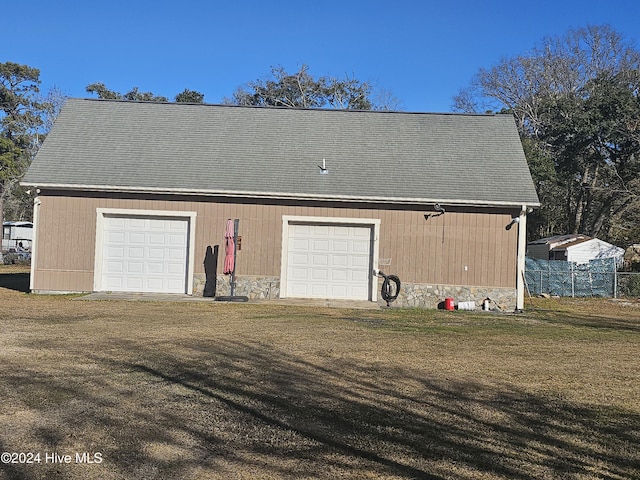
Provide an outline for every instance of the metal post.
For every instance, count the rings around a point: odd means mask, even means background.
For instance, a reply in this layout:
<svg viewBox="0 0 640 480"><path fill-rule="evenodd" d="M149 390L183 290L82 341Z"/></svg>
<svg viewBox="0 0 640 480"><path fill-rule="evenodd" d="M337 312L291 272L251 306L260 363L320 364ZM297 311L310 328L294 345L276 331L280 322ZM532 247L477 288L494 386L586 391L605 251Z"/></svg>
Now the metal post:
<svg viewBox="0 0 640 480"><path fill-rule="evenodd" d="M611 259L613 263L613 294L614 298L617 298L617 268L616 259L617 258L613 257Z"/></svg>
<svg viewBox="0 0 640 480"><path fill-rule="evenodd" d="M517 266L516 289L516 311L522 311L524 308L524 289L525 291L524 281L526 246L527 206L523 204L519 216L517 246Z"/></svg>
<svg viewBox="0 0 640 480"><path fill-rule="evenodd" d="M543 278L543 271L541 270L539 270L539 289L538 293L540 294L545 293L547 292L543 292L542 286L543 286L542 280Z"/></svg>

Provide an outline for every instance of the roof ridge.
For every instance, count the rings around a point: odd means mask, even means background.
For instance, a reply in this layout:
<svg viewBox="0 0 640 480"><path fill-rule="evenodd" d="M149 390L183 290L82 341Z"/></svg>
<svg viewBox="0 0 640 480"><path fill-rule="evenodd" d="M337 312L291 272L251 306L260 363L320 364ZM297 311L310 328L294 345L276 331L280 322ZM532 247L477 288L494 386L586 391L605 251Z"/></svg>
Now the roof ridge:
<svg viewBox="0 0 640 480"><path fill-rule="evenodd" d="M342 112L346 112L380 114L424 115L464 116L477 117L513 116L512 114L496 112L452 112L408 111L401 110L349 109L326 108L314 107L296 107L263 105L243 105L219 103L176 102L152 100L147 101L123 99L112 99L80 97L72 97L67 100L80 101L85 101L107 103L166 105L184 105L208 107L275 110L296 111Z"/></svg>

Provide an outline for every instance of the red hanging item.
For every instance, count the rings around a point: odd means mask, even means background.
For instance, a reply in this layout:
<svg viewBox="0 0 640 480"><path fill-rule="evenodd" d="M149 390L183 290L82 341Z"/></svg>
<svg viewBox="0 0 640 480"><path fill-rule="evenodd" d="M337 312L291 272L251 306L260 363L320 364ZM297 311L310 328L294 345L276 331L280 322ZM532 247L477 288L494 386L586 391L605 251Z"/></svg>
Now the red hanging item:
<svg viewBox="0 0 640 480"><path fill-rule="evenodd" d="M234 237L235 239L234 223L232 219L228 219L224 237L225 241L225 257L223 273L226 275L230 275L234 272L235 262L235 257L234 253L235 249L235 244Z"/></svg>

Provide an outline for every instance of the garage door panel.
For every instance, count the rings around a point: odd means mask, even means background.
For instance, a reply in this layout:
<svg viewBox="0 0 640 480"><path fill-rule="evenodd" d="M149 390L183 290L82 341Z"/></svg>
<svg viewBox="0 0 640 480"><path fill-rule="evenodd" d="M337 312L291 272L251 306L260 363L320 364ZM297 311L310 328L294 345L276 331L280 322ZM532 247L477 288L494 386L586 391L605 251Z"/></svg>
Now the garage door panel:
<svg viewBox="0 0 640 480"><path fill-rule="evenodd" d="M330 234L330 228L332 227L320 225L316 225L314 226L310 226L310 231L312 231L314 236L317 237L328 237Z"/></svg>
<svg viewBox="0 0 640 480"><path fill-rule="evenodd" d="M308 290L309 288L307 284L298 283L294 283L291 287L290 292L289 292L291 296L296 297L304 297L309 295Z"/></svg>
<svg viewBox="0 0 640 480"><path fill-rule="evenodd" d="M166 250L167 255L163 257L173 261L177 260L182 260L184 257L185 252L184 249L171 248Z"/></svg>
<svg viewBox="0 0 640 480"><path fill-rule="evenodd" d="M146 220L141 218L122 218L123 226L122 228L127 228L133 230L139 229L141 230L145 230L147 226ZM112 223L120 225L119 219Z"/></svg>
<svg viewBox="0 0 640 480"><path fill-rule="evenodd" d="M166 223L171 221L169 220L153 218L148 219L148 225L151 230L160 230L164 232L168 229L168 223Z"/></svg>
<svg viewBox="0 0 640 480"><path fill-rule="evenodd" d="M122 277L118 277L106 276L102 286L104 286L106 290L122 290L123 286L123 279Z"/></svg>
<svg viewBox="0 0 640 480"><path fill-rule="evenodd" d="M165 269L165 264L160 262L148 262L146 263L147 269L147 273L150 274L150 279L152 278L151 275L156 275L164 273Z"/></svg>
<svg viewBox="0 0 640 480"><path fill-rule="evenodd" d="M349 262L349 266L357 268L368 268L368 267L370 263L370 258L367 256L357 256L353 255L349 257L348 256Z"/></svg>
<svg viewBox="0 0 640 480"><path fill-rule="evenodd" d="M347 281L349 276L346 270L342 269L332 269L331 272L330 278L332 282L339 282L343 283Z"/></svg>
<svg viewBox="0 0 640 480"><path fill-rule="evenodd" d="M140 259L144 258L145 254L145 252L144 248L139 247L135 247L135 248L130 247L130 248L125 249L127 258L132 259Z"/></svg>
<svg viewBox="0 0 640 480"><path fill-rule="evenodd" d="M307 267L305 266L309 263L308 259L308 255L306 254L294 253L296 254L290 254L288 258L289 258L289 265L293 267L301 265Z"/></svg>
<svg viewBox="0 0 640 480"><path fill-rule="evenodd" d="M330 250L329 245L329 241L325 239L317 239L313 241L313 248L312 246L313 251L320 252L329 252Z"/></svg>
<svg viewBox="0 0 640 480"><path fill-rule="evenodd" d="M172 280L170 279L167 283L168 288L171 290L176 291L182 288L184 288L183 286L183 282L182 282L178 280Z"/></svg>
<svg viewBox="0 0 640 480"><path fill-rule="evenodd" d="M310 231L310 227L309 225L301 224L297 224L295 225L291 225L290 228L290 232L293 237L298 236L308 236Z"/></svg>
<svg viewBox="0 0 640 480"><path fill-rule="evenodd" d="M310 292L310 296L315 297L320 297L325 298L329 296L329 288L327 284L323 283L312 283L311 286Z"/></svg>
<svg viewBox="0 0 640 480"><path fill-rule="evenodd" d="M169 236L169 245L174 246L181 246L181 247L186 244L186 236L184 235L173 234Z"/></svg>
<svg viewBox="0 0 640 480"><path fill-rule="evenodd" d="M308 269L304 268L292 268L290 271L290 275L293 279L298 280L306 280L308 277Z"/></svg>
<svg viewBox="0 0 640 480"><path fill-rule="evenodd" d="M332 246L331 251L334 253L345 253L349 252L349 246L351 242L344 240L335 240L332 242Z"/></svg>
<svg viewBox="0 0 640 480"><path fill-rule="evenodd" d="M361 283L367 281L369 277L367 273L368 272L358 271L351 271L350 270L349 275L347 280L351 282Z"/></svg>
<svg viewBox="0 0 640 480"><path fill-rule="evenodd" d="M156 233L154 234L149 234L147 242L152 245L163 245L167 244L167 240L165 235L163 234Z"/></svg>
<svg viewBox="0 0 640 480"><path fill-rule="evenodd" d="M103 245L102 288L108 290L144 292L185 293L187 282L187 267L189 220L185 218L167 218L112 216L105 216L103 224Z"/></svg>
<svg viewBox="0 0 640 480"><path fill-rule="evenodd" d="M289 225L287 261L287 295L294 297L307 297L357 299L369 299L371 267L371 238L372 228L367 226L323 225L296 225Z"/></svg>
<svg viewBox="0 0 640 480"><path fill-rule="evenodd" d="M351 294L354 295L358 296L362 298L368 296L368 288L363 287L359 286L356 286L351 289Z"/></svg>
<svg viewBox="0 0 640 480"><path fill-rule="evenodd" d="M347 289L346 285L339 285L335 284L337 285L331 285L330 288L330 295L328 295L332 298L346 298L350 294L350 290Z"/></svg>
<svg viewBox="0 0 640 480"><path fill-rule="evenodd" d="M309 275L308 275L311 279L312 280L321 280L326 281L329 277L329 270L325 269L314 268L309 271Z"/></svg>
<svg viewBox="0 0 640 480"><path fill-rule="evenodd" d="M348 267L350 262L350 257L347 255L341 254L331 255L331 265L332 267L343 268Z"/></svg>
<svg viewBox="0 0 640 480"><path fill-rule="evenodd" d="M123 272L124 268L124 264L121 262L107 262L106 265L106 273L119 273Z"/></svg>
<svg viewBox="0 0 640 480"><path fill-rule="evenodd" d="M370 250L370 241L359 240L351 242L351 252L358 254L368 254Z"/></svg>
<svg viewBox="0 0 640 480"><path fill-rule="evenodd" d="M165 288L165 279L162 277L158 276L152 277L154 276L147 278L146 282L149 288L155 289L158 290Z"/></svg>
<svg viewBox="0 0 640 480"><path fill-rule="evenodd" d="M140 274L144 272L144 264L141 262L131 262L131 261L126 264L127 272L128 273Z"/></svg>
<svg viewBox="0 0 640 480"><path fill-rule="evenodd" d="M131 244L138 244L143 245L145 242L145 237L144 233L136 232L130 232L128 235L128 243Z"/></svg>
<svg viewBox="0 0 640 480"><path fill-rule="evenodd" d="M115 231L113 232L109 232L107 240L112 244L125 244L126 242L125 233L123 232L119 232Z"/></svg>
<svg viewBox="0 0 640 480"><path fill-rule="evenodd" d="M179 263L174 262L166 264L167 269L166 272L170 275L177 275L181 274L184 270L184 267L182 263Z"/></svg>
<svg viewBox="0 0 640 480"><path fill-rule="evenodd" d="M116 247L110 246L106 249L108 257L115 260L124 258L125 254L125 249L122 247Z"/></svg>
<svg viewBox="0 0 640 480"><path fill-rule="evenodd" d="M131 291L141 291L143 287L144 283L142 277L136 276L129 276L124 279L124 289Z"/></svg>
<svg viewBox="0 0 640 480"><path fill-rule="evenodd" d="M309 249L309 241L308 239L298 238L294 238L292 243L291 246L291 251L308 251Z"/></svg>
<svg viewBox="0 0 640 480"><path fill-rule="evenodd" d="M160 259L160 260L164 259L165 255L165 250L161 248L149 248L148 251L148 258L151 259L156 260Z"/></svg>
<svg viewBox="0 0 640 480"><path fill-rule="evenodd" d="M328 266L329 264L329 256L326 254L314 254L310 255L310 263L309 261L310 266L323 268Z"/></svg>
<svg viewBox="0 0 640 480"><path fill-rule="evenodd" d="M109 220L111 227L115 229L120 228L124 228L125 224L125 222L124 218L112 217Z"/></svg>

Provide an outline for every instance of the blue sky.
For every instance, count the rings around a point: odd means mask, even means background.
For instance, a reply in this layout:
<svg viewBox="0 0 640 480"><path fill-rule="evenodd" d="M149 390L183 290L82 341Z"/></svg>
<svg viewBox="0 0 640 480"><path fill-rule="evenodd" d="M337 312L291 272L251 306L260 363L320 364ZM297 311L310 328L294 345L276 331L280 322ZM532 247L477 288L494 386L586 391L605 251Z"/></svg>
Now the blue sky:
<svg viewBox="0 0 640 480"><path fill-rule="evenodd" d="M14 62L40 68L43 93L54 86L71 97L89 97L84 88L92 82L103 82L110 89L124 93L135 87L171 98L186 88L204 93L206 103L219 103L244 83L268 76L271 66L281 65L290 73L307 63L313 76L330 75L368 80L393 93L406 111L451 112L453 96L469 84L477 69L493 67L501 58L527 52L545 36L564 35L569 29L592 25L608 24L640 48L640 0L540 0L533 2L461 0L438 1L426 0L277 0L106 0L98 3L73 0L30 0L26 2L7 1L0 9L4 18L0 62Z"/></svg>

